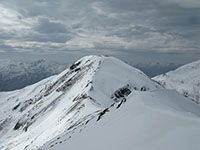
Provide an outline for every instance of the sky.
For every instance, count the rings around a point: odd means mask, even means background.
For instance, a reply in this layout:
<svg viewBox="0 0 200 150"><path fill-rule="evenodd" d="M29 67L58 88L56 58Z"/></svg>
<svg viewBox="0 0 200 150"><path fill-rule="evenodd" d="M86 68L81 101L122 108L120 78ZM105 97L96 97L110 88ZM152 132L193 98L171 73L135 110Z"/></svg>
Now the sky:
<svg viewBox="0 0 200 150"><path fill-rule="evenodd" d="M180 63L186 63L200 59L200 0L98 0L10 0L0 0L0 59L4 58L21 59L32 59L43 58L60 61L73 61L78 58L86 55L97 54L111 55L122 59L129 62L158 61Z"/></svg>

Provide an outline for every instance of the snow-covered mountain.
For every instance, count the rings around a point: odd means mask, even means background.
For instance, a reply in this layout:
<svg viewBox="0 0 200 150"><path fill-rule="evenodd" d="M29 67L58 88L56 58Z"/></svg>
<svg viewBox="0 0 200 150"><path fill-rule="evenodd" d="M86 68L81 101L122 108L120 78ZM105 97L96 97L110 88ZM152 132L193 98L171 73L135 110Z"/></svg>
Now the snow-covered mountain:
<svg viewBox="0 0 200 150"><path fill-rule="evenodd" d="M165 74L162 74L155 77L152 79L163 85L165 88L170 89L175 89L186 97L188 97L192 100L198 103L200 103L200 60L189 64L183 65L185 66L180 67L174 71L171 71Z"/></svg>
<svg viewBox="0 0 200 150"><path fill-rule="evenodd" d="M149 149L198 149L200 145L198 141L200 134L200 107L176 92L164 89L155 82L150 79L142 72L132 67L113 57L95 56L86 56L76 62L67 69L58 75L53 76L20 90L0 93L0 150L37 150L35 149L45 150L53 149L58 150L70 149L74 150L83 149L121 149L131 150L135 148L140 150Z"/></svg>
<svg viewBox="0 0 200 150"><path fill-rule="evenodd" d="M32 61L32 62L15 61L7 59L0 59L0 91L8 91L22 88L28 85L30 85L39 81L52 75L53 75L57 74L61 72L66 68L66 64L60 64L56 62L49 61L43 60Z"/></svg>
<svg viewBox="0 0 200 150"><path fill-rule="evenodd" d="M126 102L117 103L113 106L108 108L106 114L97 122L99 115L88 122L84 130L79 126L72 137L70 134L63 133L45 144L40 150L63 150L68 149L73 150L77 150L81 149L86 150L123 150L191 150L189 149L195 150L200 148L199 137L200 139L200 117L200 111L199 107L190 101L186 100L180 95L174 91L158 90L153 92L149 91L145 92L133 91L131 95L126 98Z"/></svg>

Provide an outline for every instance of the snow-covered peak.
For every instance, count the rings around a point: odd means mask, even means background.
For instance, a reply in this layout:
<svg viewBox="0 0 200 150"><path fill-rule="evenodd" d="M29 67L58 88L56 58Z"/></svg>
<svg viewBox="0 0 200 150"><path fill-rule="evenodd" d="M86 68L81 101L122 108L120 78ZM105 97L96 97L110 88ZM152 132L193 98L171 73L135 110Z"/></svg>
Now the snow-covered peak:
<svg viewBox="0 0 200 150"><path fill-rule="evenodd" d="M115 58L102 56L86 56L72 64L69 68L65 70L58 75L53 76L43 80L35 84L16 91L0 93L0 149L4 150L7 149L17 150L30 149L37 149L48 141L61 134L68 134L72 136L74 130L79 127L84 125L86 121L91 119L100 113L105 112L107 108L121 101L125 101L125 98L134 91L142 92L158 90L162 88L154 82L139 70L134 68Z"/></svg>
<svg viewBox="0 0 200 150"><path fill-rule="evenodd" d="M180 93L198 103L200 102L200 60L189 64L187 64L179 68L174 71L171 71L165 74L162 74L155 77L152 79L157 81L161 84L166 88L171 89L175 89Z"/></svg>

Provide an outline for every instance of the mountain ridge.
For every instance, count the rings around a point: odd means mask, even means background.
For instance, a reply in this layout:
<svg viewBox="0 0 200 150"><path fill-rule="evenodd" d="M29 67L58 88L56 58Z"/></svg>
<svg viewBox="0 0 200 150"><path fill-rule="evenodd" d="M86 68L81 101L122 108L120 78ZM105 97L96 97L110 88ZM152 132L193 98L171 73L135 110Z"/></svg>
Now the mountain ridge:
<svg viewBox="0 0 200 150"><path fill-rule="evenodd" d="M189 142L182 142L188 138L187 133L192 130L191 135L200 129L199 125L200 123L200 111L199 106L191 102L173 90L167 90L152 80L142 72L115 58L102 56L91 55L81 58L64 71L57 75L52 76L32 85L19 90L8 92L0 92L0 149L5 150L50 150L48 149L62 150L67 147L71 149L95 149L107 149L111 149L115 148L116 150L124 148L131 150L135 147L142 150L149 149L155 149L159 144L167 147L161 149L175 149L180 148L182 143L184 149L192 147L191 141L194 147L200 147L199 142L195 141L200 135L196 133L194 136L190 135ZM170 146L170 142L177 142L178 144ZM173 132L176 128L180 128L180 132ZM81 144L76 144L78 140ZM88 146L88 141L92 142ZM167 132L169 136L165 136ZM87 133L88 137L84 137Z"/></svg>
<svg viewBox="0 0 200 150"><path fill-rule="evenodd" d="M17 91L5 93L1 93L0 96L2 98L1 107L1 118L2 122L0 124L4 137L0 138L0 143L6 139L7 143L0 144L0 149L23 149L27 148L34 149L36 148L60 133L75 127L82 122L96 114L96 115L114 103L122 100L125 96L129 95L132 90L146 91L161 88L147 77L147 76L137 69L133 68L119 60L111 57L97 56L86 56L76 62L67 69L58 75L47 78L33 85ZM52 122L53 116L59 116L56 120ZM49 136L43 136L44 133Z"/></svg>

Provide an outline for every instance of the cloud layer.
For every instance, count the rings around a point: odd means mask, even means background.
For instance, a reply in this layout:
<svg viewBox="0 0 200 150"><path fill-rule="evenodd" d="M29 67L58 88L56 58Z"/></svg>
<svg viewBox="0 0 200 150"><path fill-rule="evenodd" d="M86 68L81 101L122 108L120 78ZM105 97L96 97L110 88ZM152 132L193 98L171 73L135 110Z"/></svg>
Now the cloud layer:
<svg viewBox="0 0 200 150"><path fill-rule="evenodd" d="M120 51L148 51L171 52L200 52L200 4L199 0L103 0L99 1L95 0L30 0L2 0L0 3L0 53L5 53L10 51L17 52L22 52L45 53L59 51L80 51L90 50L94 52L99 50Z"/></svg>

